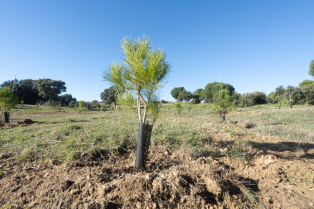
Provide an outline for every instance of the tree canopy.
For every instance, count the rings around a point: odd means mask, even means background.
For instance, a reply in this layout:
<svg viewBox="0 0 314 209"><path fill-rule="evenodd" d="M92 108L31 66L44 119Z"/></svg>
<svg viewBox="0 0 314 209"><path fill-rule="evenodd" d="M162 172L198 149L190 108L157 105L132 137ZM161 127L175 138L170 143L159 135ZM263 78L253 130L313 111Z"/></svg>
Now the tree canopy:
<svg viewBox="0 0 314 209"><path fill-rule="evenodd" d="M15 79L15 83L14 80L10 80L6 81L1 84L1 87L5 87L5 86L9 87L9 89L15 91L13 92L17 95L19 102L22 100L23 100L25 104L36 104L38 100L42 100L43 99L42 97L38 95L38 90L33 87L34 80L30 79L19 80ZM13 86L14 84L14 88L13 90Z"/></svg>
<svg viewBox="0 0 314 209"><path fill-rule="evenodd" d="M110 64L108 70L104 72L103 76L104 80L110 83L119 91L134 91L137 96L137 102L139 122L145 124L147 109L150 101L156 99L158 91L163 87L170 72L170 64L166 60L166 55L162 48L156 49L151 46L151 40L143 36L144 38L132 41L130 38L125 37L121 43L121 47L124 54L123 63L118 63L114 62ZM144 108L143 118L141 117L141 100L143 104Z"/></svg>
<svg viewBox="0 0 314 209"><path fill-rule="evenodd" d="M309 74L314 77L314 61L313 59L310 63L310 65Z"/></svg>
<svg viewBox="0 0 314 209"><path fill-rule="evenodd" d="M104 89L104 92L101 93L100 96L102 100L103 103L108 104L109 104L109 106L113 103L114 103L116 107L117 99L117 94L118 92L113 86L107 89Z"/></svg>
<svg viewBox="0 0 314 209"><path fill-rule="evenodd" d="M220 88L228 90L229 94L230 97L236 89L231 85L226 83L221 83L221 86L219 82L211 82L213 83L208 83L203 91L201 91L201 97L203 97L204 98L206 102L210 102L212 103L216 100L214 99L219 97L219 91L222 89Z"/></svg>
<svg viewBox="0 0 314 209"><path fill-rule="evenodd" d="M65 95L61 95L58 100L60 100L62 105L67 106L68 106L71 101L77 102L75 101L77 101L75 97L71 97L73 96L70 94L63 94Z"/></svg>
<svg viewBox="0 0 314 209"><path fill-rule="evenodd" d="M33 84L33 87L38 90L39 94L39 96L41 96L44 98L49 98L49 102L51 103L51 99L57 98L58 95L63 92L66 92L66 89L65 82L61 81L58 81L50 79L37 79L39 80L35 80Z"/></svg>
<svg viewBox="0 0 314 209"><path fill-rule="evenodd" d="M299 86L300 88L305 85L313 85L314 87L314 81L312 80L306 80L302 81L300 84L299 82Z"/></svg>
<svg viewBox="0 0 314 209"><path fill-rule="evenodd" d="M177 98L179 102L180 101L185 101L187 102L191 100L193 95L192 94L191 92L184 90L180 92Z"/></svg>
<svg viewBox="0 0 314 209"><path fill-rule="evenodd" d="M177 100L178 100L179 93L182 91L185 91L185 88L183 87L175 87L175 88L171 90L171 94L174 99Z"/></svg>

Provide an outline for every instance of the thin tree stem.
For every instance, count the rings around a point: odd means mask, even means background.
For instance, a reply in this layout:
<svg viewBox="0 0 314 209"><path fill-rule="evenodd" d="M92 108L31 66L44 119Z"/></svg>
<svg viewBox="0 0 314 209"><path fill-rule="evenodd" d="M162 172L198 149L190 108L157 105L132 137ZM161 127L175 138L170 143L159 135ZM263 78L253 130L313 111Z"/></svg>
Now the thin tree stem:
<svg viewBox="0 0 314 209"><path fill-rule="evenodd" d="M137 103L138 109L139 121L141 124L141 110L140 107L141 109L140 100L140 94L138 89L137 92Z"/></svg>

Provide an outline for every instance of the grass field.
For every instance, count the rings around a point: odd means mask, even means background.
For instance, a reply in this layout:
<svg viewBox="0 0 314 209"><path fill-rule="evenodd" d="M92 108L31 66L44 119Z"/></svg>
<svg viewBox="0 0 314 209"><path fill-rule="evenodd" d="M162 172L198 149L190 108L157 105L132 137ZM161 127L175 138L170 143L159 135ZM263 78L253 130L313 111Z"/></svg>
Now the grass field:
<svg viewBox="0 0 314 209"><path fill-rule="evenodd" d="M19 107L11 112L11 122L18 121L28 118L36 122L33 125L24 127L17 125L13 128L4 126L0 131L0 153L8 153L6 152L18 153L17 158L30 161L35 160L55 159L61 162L74 160L77 153L86 152L97 152L104 149L114 152L118 147L122 147L126 149L135 147L137 139L138 129L138 123L136 111L125 112L122 110L112 110L104 112L94 110L90 111L85 111L79 114L70 108L64 107L60 111L48 106L40 106L24 105L24 107ZM172 103L164 104L162 108L162 114L155 124L152 135L152 141L156 144L160 144L175 148L183 148L196 154L204 152L203 143L208 140L211 130L207 122L211 122L221 127L223 125L219 117L211 114L210 104L204 104L194 105L184 104L181 114L176 113ZM256 127L252 129L247 129L246 132L293 139L303 142L313 142L314 138L314 106L294 106L292 110L288 107L283 107L279 110L277 106L262 105L246 108L240 108L226 116L227 121L252 122ZM232 134L236 134L236 130L227 130Z"/></svg>

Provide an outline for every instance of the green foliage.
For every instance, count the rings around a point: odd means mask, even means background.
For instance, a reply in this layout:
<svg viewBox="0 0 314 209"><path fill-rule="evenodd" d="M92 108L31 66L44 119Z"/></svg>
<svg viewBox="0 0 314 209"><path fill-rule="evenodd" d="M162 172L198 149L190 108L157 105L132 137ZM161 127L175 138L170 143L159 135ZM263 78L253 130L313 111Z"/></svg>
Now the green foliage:
<svg viewBox="0 0 314 209"><path fill-rule="evenodd" d="M283 97L285 92L285 88L281 85L276 88L273 96L274 96L273 100L278 102Z"/></svg>
<svg viewBox="0 0 314 209"><path fill-rule="evenodd" d="M188 102L192 97L192 93L188 91L184 90L180 92L177 98L179 102L180 101L184 101Z"/></svg>
<svg viewBox="0 0 314 209"><path fill-rule="evenodd" d="M4 86L6 87L1 88L0 91L0 106L3 112L8 112L14 107L18 104L18 97L14 94L13 93L9 88L9 87Z"/></svg>
<svg viewBox="0 0 314 209"><path fill-rule="evenodd" d="M312 60L310 64L309 74L314 77L314 60Z"/></svg>
<svg viewBox="0 0 314 209"><path fill-rule="evenodd" d="M61 108L62 109L60 104L57 104L56 107L57 111L58 109L60 113Z"/></svg>
<svg viewBox="0 0 314 209"><path fill-rule="evenodd" d="M108 104L109 104L109 108L111 104L114 103L116 107L117 101L117 96L118 92L114 87L110 87L110 88L103 90L105 91L100 94L100 98L101 97L103 103Z"/></svg>
<svg viewBox="0 0 314 209"><path fill-rule="evenodd" d="M93 100L91 103L91 107L94 108L96 108L100 106L99 102L97 100Z"/></svg>
<svg viewBox="0 0 314 209"><path fill-rule="evenodd" d="M154 124L156 121L161 115L161 107L162 103L158 101L151 101L148 107L148 111L152 114L153 118L152 124Z"/></svg>
<svg viewBox="0 0 314 209"><path fill-rule="evenodd" d="M1 88L5 87L6 86L14 92L14 94L16 94L20 102L23 98L25 104L36 104L38 100L42 100L42 96L41 98L38 94L38 92L33 86L34 80L30 79L19 80L15 79L16 80L12 80L6 81L1 84ZM14 89L13 87L14 85Z"/></svg>
<svg viewBox="0 0 314 209"><path fill-rule="evenodd" d="M307 104L314 104L314 86L312 85L304 85L303 87L302 85L302 89L301 87L303 93L304 93L305 100Z"/></svg>
<svg viewBox="0 0 314 209"><path fill-rule="evenodd" d="M76 102L76 98L72 97L72 95L70 94L65 94L61 96L58 98L58 101L61 101L61 104L64 106L69 106L70 102Z"/></svg>
<svg viewBox="0 0 314 209"><path fill-rule="evenodd" d="M88 108L85 107L87 107L87 103L84 101L82 100L78 102L78 108L76 108L80 111L84 111Z"/></svg>
<svg viewBox="0 0 314 209"><path fill-rule="evenodd" d="M185 88L183 87L175 87L175 88L171 90L171 94L172 96L175 100L179 100L178 97L180 92L185 91Z"/></svg>
<svg viewBox="0 0 314 209"><path fill-rule="evenodd" d="M144 112L142 120L139 116L140 122L145 123L147 108L146 108L151 100L157 97L158 91L165 85L165 81L170 71L170 64L166 60L166 55L162 49L156 49L151 46L151 40L143 35L143 39L139 39L133 41L129 38L125 37L121 43L121 47L124 54L123 61L125 62L120 64L114 62L110 64L108 70L103 73L104 80L112 84L116 90L121 91L129 90L136 93L138 103L137 106L140 111L140 100L142 100L144 108Z"/></svg>
<svg viewBox="0 0 314 209"><path fill-rule="evenodd" d="M205 101L209 102L213 102L213 97L212 90L215 85L219 84L219 82L211 82L213 83L208 83L205 87L205 88L202 92L202 96L205 100Z"/></svg>
<svg viewBox="0 0 314 209"><path fill-rule="evenodd" d="M106 106L105 105L101 105L101 106L100 110L104 112L107 110Z"/></svg>
<svg viewBox="0 0 314 209"><path fill-rule="evenodd" d="M222 86L222 89L225 89L229 91L229 95L231 96L235 90L235 89L232 85L224 83L221 83L221 85L220 84L219 82L213 82L206 85L204 90L201 93L201 97L205 99L205 101L213 103L217 98L218 100L219 94L219 90L220 92Z"/></svg>
<svg viewBox="0 0 314 209"><path fill-rule="evenodd" d="M78 107L78 102L76 101L71 101L69 104L70 109L71 108Z"/></svg>
<svg viewBox="0 0 314 209"><path fill-rule="evenodd" d="M60 93L65 92L66 92L66 89L65 82L48 79L38 79L40 80L35 80L33 84L33 88L37 89L38 93L38 95L44 98L49 98L49 102L51 103L51 100L57 97Z"/></svg>
<svg viewBox="0 0 314 209"><path fill-rule="evenodd" d="M289 85L285 90L285 92L283 96L284 101L285 100L292 101L289 104L291 103L291 105L294 104L304 104L305 102L306 95L305 95L303 90L301 88L295 87ZM307 85L301 85L306 88Z"/></svg>
<svg viewBox="0 0 314 209"><path fill-rule="evenodd" d="M242 96L242 100L243 100L246 106L251 106L261 104L265 104L266 102L266 94L264 92L260 92L256 91L257 92L249 93L248 93Z"/></svg>
<svg viewBox="0 0 314 209"><path fill-rule="evenodd" d="M121 106L124 110L128 111L132 109L135 104L136 106L136 98L132 92L130 91L126 91L122 93L119 93L116 97L117 101L120 107Z"/></svg>
<svg viewBox="0 0 314 209"><path fill-rule="evenodd" d="M314 81L312 80L305 80L299 83L299 85L300 89L302 86L309 85L313 85L314 87Z"/></svg>
<svg viewBox="0 0 314 209"><path fill-rule="evenodd" d="M224 90L219 91L219 98L215 99L214 105L212 109L212 112L216 114L220 114L220 116L223 116L232 110L232 103L230 102L230 98L231 99L229 90L226 89L222 89Z"/></svg>
<svg viewBox="0 0 314 209"><path fill-rule="evenodd" d="M178 114L180 114L181 113L182 107L180 103L176 103L175 106L175 108Z"/></svg>
<svg viewBox="0 0 314 209"><path fill-rule="evenodd" d="M242 95L236 92L234 92L233 95L232 100L233 98L233 105L235 106L239 106L241 103L242 99Z"/></svg>

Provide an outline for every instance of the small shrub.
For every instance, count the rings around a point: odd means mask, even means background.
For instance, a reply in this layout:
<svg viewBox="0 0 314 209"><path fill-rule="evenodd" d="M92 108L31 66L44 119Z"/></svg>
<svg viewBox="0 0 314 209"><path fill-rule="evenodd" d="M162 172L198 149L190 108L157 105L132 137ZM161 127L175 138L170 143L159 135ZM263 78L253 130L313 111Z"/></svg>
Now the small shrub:
<svg viewBox="0 0 314 209"><path fill-rule="evenodd" d="M69 104L70 109L71 108L74 108L78 106L78 102L74 101L71 101Z"/></svg>
<svg viewBox="0 0 314 209"><path fill-rule="evenodd" d="M100 109L101 111L105 112L107 109L105 105L102 105Z"/></svg>
<svg viewBox="0 0 314 209"><path fill-rule="evenodd" d="M181 113L182 107L180 103L176 103L175 106L175 108L178 114L180 114Z"/></svg>
<svg viewBox="0 0 314 209"><path fill-rule="evenodd" d="M251 122L246 122L245 125L246 128L249 129L255 127L255 125Z"/></svg>

